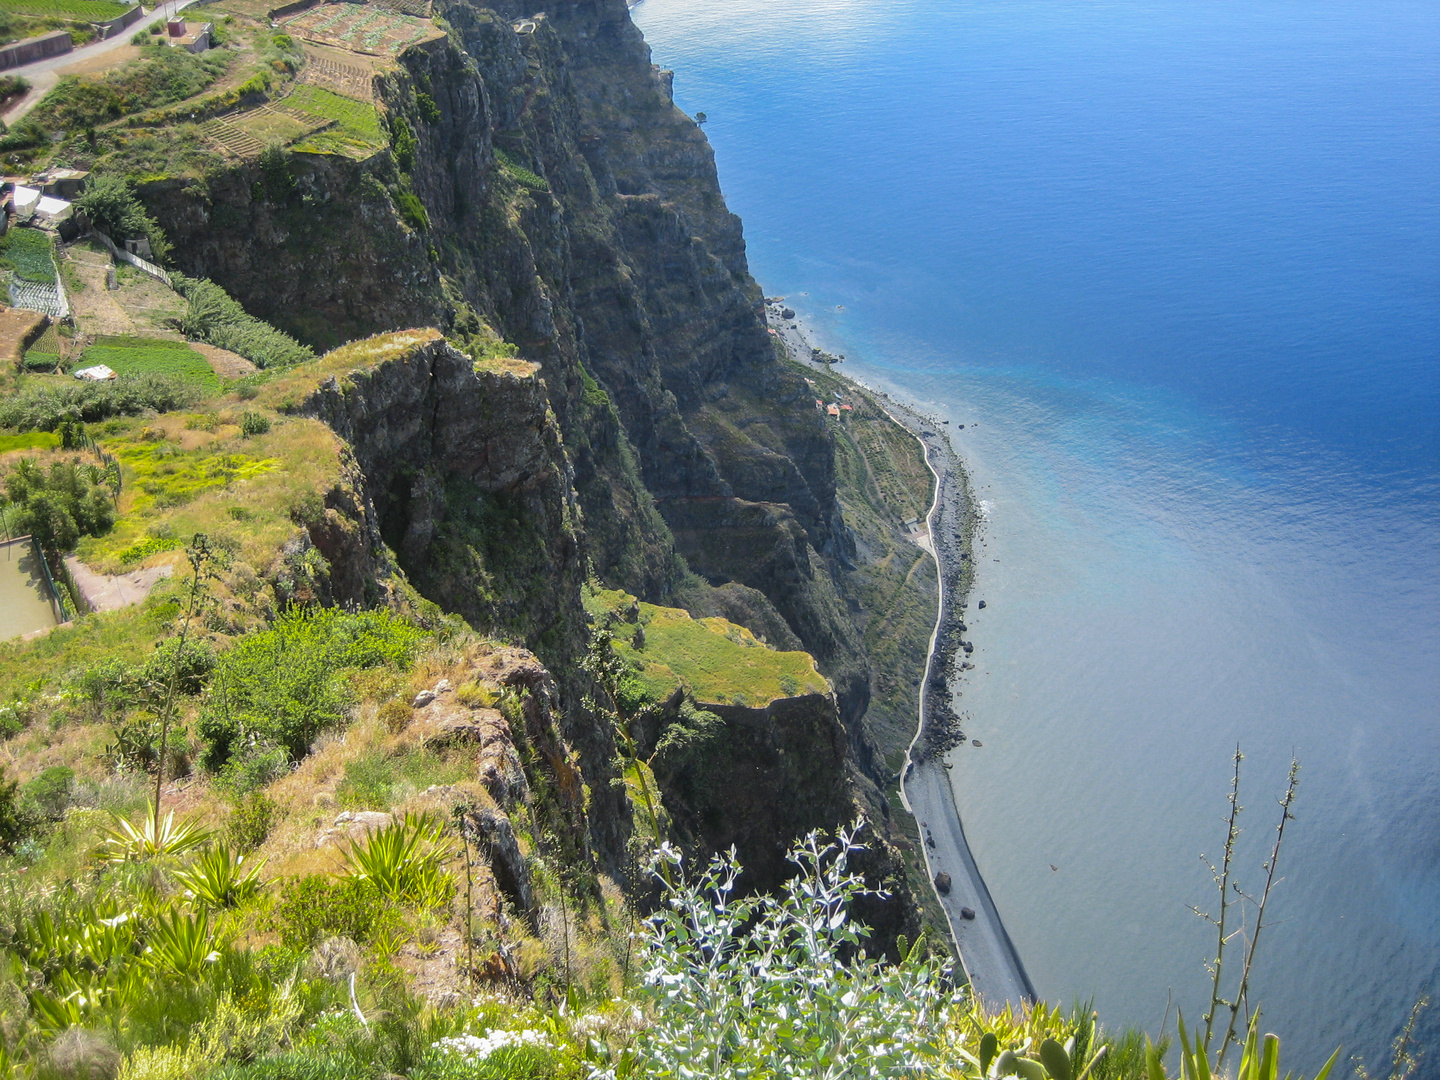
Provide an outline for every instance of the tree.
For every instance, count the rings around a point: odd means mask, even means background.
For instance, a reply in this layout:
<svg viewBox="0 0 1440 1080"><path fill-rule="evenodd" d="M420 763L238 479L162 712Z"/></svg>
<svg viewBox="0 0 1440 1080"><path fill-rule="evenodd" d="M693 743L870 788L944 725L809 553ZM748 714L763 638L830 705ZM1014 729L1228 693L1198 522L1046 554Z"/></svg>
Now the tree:
<svg viewBox="0 0 1440 1080"><path fill-rule="evenodd" d="M153 259L162 262L167 261L172 248L159 224L146 212L129 181L117 176L102 176L90 180L86 191L73 202L75 209L85 214L95 226L120 244L127 239L145 238L149 242Z"/></svg>

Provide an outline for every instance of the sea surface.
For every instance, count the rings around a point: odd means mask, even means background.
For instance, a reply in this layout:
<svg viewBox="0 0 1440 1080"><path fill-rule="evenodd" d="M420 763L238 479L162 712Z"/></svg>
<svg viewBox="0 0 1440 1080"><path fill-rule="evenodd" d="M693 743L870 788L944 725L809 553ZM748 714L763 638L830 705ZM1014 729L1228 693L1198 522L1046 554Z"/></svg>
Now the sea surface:
<svg viewBox="0 0 1440 1080"><path fill-rule="evenodd" d="M1300 787L1254 976L1267 1027L1282 1035L1284 1066L1315 1069L1337 1045L1377 1066L1413 1003L1440 976L1440 5L1433 0L808 0L644 0L633 12L688 113L704 111L726 198L745 223L752 269L768 295L783 295L854 374L948 418L987 515L970 623L978 668L955 687L976 746L955 752L954 784L976 857L1040 994L1059 1003L1092 996L1107 1023L1174 1029L1176 1007L1193 1023L1203 1010L1214 934L1187 906L1216 904L1203 856L1220 855L1232 751L1243 747L1241 884L1258 891L1292 753L1301 762ZM1432 1052L1423 1075L1440 1076L1440 1000L1420 1025Z"/></svg>

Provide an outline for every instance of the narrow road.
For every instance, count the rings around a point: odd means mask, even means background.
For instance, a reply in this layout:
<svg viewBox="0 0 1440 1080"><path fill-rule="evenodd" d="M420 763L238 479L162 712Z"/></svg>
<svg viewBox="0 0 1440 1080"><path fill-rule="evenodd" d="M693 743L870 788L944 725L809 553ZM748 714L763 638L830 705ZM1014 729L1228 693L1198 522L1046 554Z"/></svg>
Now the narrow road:
<svg viewBox="0 0 1440 1080"><path fill-rule="evenodd" d="M958 580L959 541L967 505L964 473L950 443L940 428L878 390L866 387L891 418L912 433L923 446L926 463L935 478L935 497L926 519L939 579L938 614L930 643L920 697L919 731L911 746L901 786L902 799L920 827L921 845L931 883L942 870L952 878L948 895L933 890L947 920L973 993L991 1007L1020 1006L1037 1000L1034 989L968 846L948 771L940 757L916 751L927 726L937 724L938 703L930 701L930 685L940 639L956 634L965 595L954 595L948 583ZM797 320L777 320L772 325L792 356L810 364L811 342ZM975 917L967 920L961 912L968 907Z"/></svg>
<svg viewBox="0 0 1440 1080"><path fill-rule="evenodd" d="M156 8L133 25L110 38L87 45L69 52L5 70L2 74L22 77L31 83L30 91L11 105L0 118L10 127L22 118L57 84L63 70L71 66L89 62L127 44L135 33L147 30L151 25L169 18L196 0L173 0Z"/></svg>

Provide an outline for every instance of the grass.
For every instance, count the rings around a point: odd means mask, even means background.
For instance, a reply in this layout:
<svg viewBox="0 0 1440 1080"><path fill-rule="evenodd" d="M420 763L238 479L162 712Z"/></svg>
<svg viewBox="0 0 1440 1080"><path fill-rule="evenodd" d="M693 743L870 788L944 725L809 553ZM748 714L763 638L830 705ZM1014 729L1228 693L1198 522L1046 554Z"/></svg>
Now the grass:
<svg viewBox="0 0 1440 1080"><path fill-rule="evenodd" d="M313 134L296 144L293 149L301 152L338 154L353 157L366 157L384 147L387 141L376 109L371 104L354 100L315 86L301 85L281 103L320 119L335 121L336 126Z"/></svg>
<svg viewBox="0 0 1440 1080"><path fill-rule="evenodd" d="M239 412L220 411L215 432L186 426L188 417L178 413L150 419L111 420L99 434L101 445L120 460L124 482L116 524L107 535L82 539L76 552L85 563L105 573L129 572L141 560L169 549L152 541L184 540L202 531L231 553L232 561L264 570L274 561L276 550L296 531L291 509L338 483L339 446L332 432L317 421L294 419L274 424L269 433L243 438Z"/></svg>
<svg viewBox="0 0 1440 1080"><path fill-rule="evenodd" d="M296 406L316 390L331 374L342 378L351 373L372 370L382 364L403 358L424 345L443 340L443 335L436 329L424 328L382 334L352 342L329 352L314 362L298 366L283 378L274 380L263 388L257 403L282 410Z"/></svg>
<svg viewBox="0 0 1440 1080"><path fill-rule="evenodd" d="M23 450L51 450L60 447L60 437L54 433L36 431L23 433L0 435L0 454Z"/></svg>
<svg viewBox="0 0 1440 1080"><path fill-rule="evenodd" d="M130 10L130 6L110 0L0 0L0 11L11 14L44 17L56 17L91 22L107 22L123 15Z"/></svg>
<svg viewBox="0 0 1440 1080"><path fill-rule="evenodd" d="M207 361L183 343L164 339L139 339L135 338L109 339L102 337L97 344L85 350L76 365L82 367L104 364L120 374L140 374L153 373L181 377L201 384L208 392L218 392L222 384Z"/></svg>
<svg viewBox="0 0 1440 1080"><path fill-rule="evenodd" d="M57 279L51 239L48 234L36 229L16 228L8 231L0 241L0 264L13 270L18 278L28 281L53 284Z"/></svg>
<svg viewBox="0 0 1440 1080"><path fill-rule="evenodd" d="M636 666L640 682L649 696L660 700L684 684L700 703L729 703L762 708L777 698L829 691L829 687L808 653L776 651L761 643L749 630L721 618L695 619L683 610L641 603L637 625L621 621L614 626L616 653ZM586 590L586 609L598 616L628 607L635 599L620 590ZM638 626L644 626L644 649L635 649L634 640Z"/></svg>
<svg viewBox="0 0 1440 1080"><path fill-rule="evenodd" d="M181 101L197 94L227 73L235 54L225 50L213 50L200 54L156 44L145 47L141 57L100 75L62 78L57 86L36 106L31 118L45 130L63 129L73 131L103 124L121 117Z"/></svg>

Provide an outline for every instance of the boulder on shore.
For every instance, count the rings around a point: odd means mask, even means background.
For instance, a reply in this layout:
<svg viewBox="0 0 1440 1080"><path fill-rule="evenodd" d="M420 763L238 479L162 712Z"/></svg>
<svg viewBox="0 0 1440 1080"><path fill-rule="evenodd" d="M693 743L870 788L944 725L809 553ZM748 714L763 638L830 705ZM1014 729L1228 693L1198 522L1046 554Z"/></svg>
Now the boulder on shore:
<svg viewBox="0 0 1440 1080"><path fill-rule="evenodd" d="M940 871L935 875L934 882L937 891L942 895L948 895L951 889L952 884L952 880L948 872Z"/></svg>

